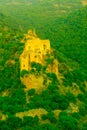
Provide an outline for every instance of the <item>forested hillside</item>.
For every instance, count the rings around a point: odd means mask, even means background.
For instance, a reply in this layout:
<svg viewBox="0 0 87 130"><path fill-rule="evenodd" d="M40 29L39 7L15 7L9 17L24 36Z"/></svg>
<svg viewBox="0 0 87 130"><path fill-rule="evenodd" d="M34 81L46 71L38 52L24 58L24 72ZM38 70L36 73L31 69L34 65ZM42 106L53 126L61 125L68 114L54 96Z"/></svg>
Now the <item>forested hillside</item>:
<svg viewBox="0 0 87 130"><path fill-rule="evenodd" d="M43 25L45 25L50 22L53 21L55 21L55 19L61 17L63 15L65 16L66 15L80 8L81 8L82 5L81 0L61 0L63 1L59 0L3 0L5 1L0 1L0 12L4 12L6 15L10 15L10 16L15 18L15 22L16 20L21 26L21 23L26 30L27 30L27 26L29 28L35 28L40 27L38 28L43 28Z"/></svg>
<svg viewBox="0 0 87 130"><path fill-rule="evenodd" d="M87 4L86 0L40 0L0 0L0 129L3 130L87 130L87 53L86 55L87 49L87 8L86 4ZM21 82L20 77L24 78L24 76L28 76L31 72L25 72L27 71L20 72L20 55L23 51L24 47L24 43L21 43L22 38L23 40L24 34L30 29L35 29L38 36L42 39L49 39L53 50L54 59L55 57L58 61L58 68L59 74L57 75L53 73L48 73L46 70L46 66L43 67L41 64L32 64L32 74L38 78L43 77L43 83L44 89L42 90L32 89L26 90L26 86ZM48 64L52 64L51 59L49 59Z"/></svg>

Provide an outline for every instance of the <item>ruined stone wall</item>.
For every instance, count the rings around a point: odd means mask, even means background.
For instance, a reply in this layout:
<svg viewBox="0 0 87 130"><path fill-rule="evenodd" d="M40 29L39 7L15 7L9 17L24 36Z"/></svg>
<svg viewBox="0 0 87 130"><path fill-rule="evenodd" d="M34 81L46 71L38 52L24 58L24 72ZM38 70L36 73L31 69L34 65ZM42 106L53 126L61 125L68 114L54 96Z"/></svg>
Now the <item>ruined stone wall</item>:
<svg viewBox="0 0 87 130"><path fill-rule="evenodd" d="M35 62L43 64L44 55L46 55L46 53L50 51L50 41L48 40L42 40L36 37L32 37L34 38L28 39L26 40L25 47L23 52L20 57L20 62L21 66L20 64L20 70L26 69L24 70L29 70L30 67L29 66L31 62Z"/></svg>
<svg viewBox="0 0 87 130"><path fill-rule="evenodd" d="M29 62L28 55L26 55L23 53L20 57L20 70L22 71L23 70L27 70L28 72L29 68Z"/></svg>
<svg viewBox="0 0 87 130"><path fill-rule="evenodd" d="M27 33L29 34L24 37L26 37L25 46L23 51L21 55L20 56L20 71L24 70L28 70L27 71L31 69L31 62L34 62L42 64L44 66L45 64L47 68L46 69L47 72L52 72L56 74L58 77L58 62L55 58L54 60L54 54L52 52L50 45L50 41L48 40L42 40L38 38L35 34L33 35L31 31ZM43 80L43 75L39 75L38 78L36 75L30 74L27 76L25 76L22 78L21 79L23 83L26 87L26 89L30 89L33 88L37 90L37 91L44 90L46 86L44 85L43 84L44 78ZM53 58L53 63L51 64L52 63L48 63L50 64L46 63L50 61L50 58ZM48 56L47 54L48 52ZM47 58L47 62L46 60Z"/></svg>

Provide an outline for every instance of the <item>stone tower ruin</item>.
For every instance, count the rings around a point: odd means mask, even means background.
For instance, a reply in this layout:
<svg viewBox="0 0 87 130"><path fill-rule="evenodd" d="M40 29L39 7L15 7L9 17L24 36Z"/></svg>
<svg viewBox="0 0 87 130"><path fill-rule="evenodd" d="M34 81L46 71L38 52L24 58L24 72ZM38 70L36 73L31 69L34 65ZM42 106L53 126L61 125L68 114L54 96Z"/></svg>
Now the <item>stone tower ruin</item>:
<svg viewBox="0 0 87 130"><path fill-rule="evenodd" d="M32 30L29 30L27 36L26 34L24 38L25 40L25 45L23 53L20 55L20 68L21 72L23 70L28 70L26 71L30 70L30 63L33 62L39 63L42 64L44 63L44 58L46 54L50 52L51 48L50 50L50 41L48 40L42 40L39 38L37 36L35 32L36 31L32 32Z"/></svg>

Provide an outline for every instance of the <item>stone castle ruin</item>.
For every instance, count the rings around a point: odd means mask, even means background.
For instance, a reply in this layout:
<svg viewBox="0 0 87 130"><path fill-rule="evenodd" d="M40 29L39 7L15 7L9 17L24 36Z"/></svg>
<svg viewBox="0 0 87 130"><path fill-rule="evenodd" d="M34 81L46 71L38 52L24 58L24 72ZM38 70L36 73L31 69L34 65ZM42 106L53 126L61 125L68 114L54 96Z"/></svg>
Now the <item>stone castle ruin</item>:
<svg viewBox="0 0 87 130"><path fill-rule="evenodd" d="M29 30L28 35L25 35L25 39L26 41L24 50L20 57L20 68L21 72L23 70L28 70L26 71L30 70L30 63L33 62L39 63L42 64L44 63L44 58L46 54L50 52L51 48L50 47L50 41L48 40L42 40L37 37L35 33L34 31L34 34L31 30L30 32Z"/></svg>
<svg viewBox="0 0 87 130"><path fill-rule="evenodd" d="M34 62L39 63L43 65L45 64L44 59L46 56L46 54L50 54L51 52L50 41L48 40L42 40L39 38L37 36L35 32L36 31L32 32L32 30L29 30L27 36L26 34L24 38L25 40L25 45L24 50L20 57L20 68L21 72L23 70L28 70L26 71L30 70L30 66L31 62ZM54 65L53 69L54 67L54 72L57 71L58 67L57 68L58 64L56 60L54 61Z"/></svg>
<svg viewBox="0 0 87 130"><path fill-rule="evenodd" d="M46 65L46 63L45 59L47 58L47 54L52 57L54 58L53 54L52 56L51 54L52 50L50 46L50 41L48 40L42 40L39 38L37 36L35 32L34 30L34 32L30 30L30 32L29 30L27 36L26 34L23 40L25 42L25 46L23 51L21 55L20 56L20 71L27 70L25 71L29 71L33 68L31 68L31 63L33 62L41 64L42 66ZM25 76L24 78L21 78L23 83L25 84L28 89L34 87L32 88L37 88L37 86L42 86L43 82L43 78L41 76L39 77L38 78L33 75L28 75L28 77ZM53 64L48 64L46 71L48 72L52 72L56 74L57 76L58 74L58 61L55 59L53 59Z"/></svg>

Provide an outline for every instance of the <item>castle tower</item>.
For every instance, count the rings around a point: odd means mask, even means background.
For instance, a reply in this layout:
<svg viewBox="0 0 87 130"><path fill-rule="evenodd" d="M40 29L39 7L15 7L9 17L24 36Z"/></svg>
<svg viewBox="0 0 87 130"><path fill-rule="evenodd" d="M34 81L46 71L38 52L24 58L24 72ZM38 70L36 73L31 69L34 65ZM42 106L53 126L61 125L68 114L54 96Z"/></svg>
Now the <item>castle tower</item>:
<svg viewBox="0 0 87 130"><path fill-rule="evenodd" d="M20 64L20 70L29 70L30 68L30 63L32 62L36 62L42 64L43 64L44 56L48 53L50 52L50 41L48 40L42 40L38 38L35 32L35 29L33 33L31 29L30 32L29 30L27 35L25 35L25 37L26 41L24 50L20 57L20 62L21 66Z"/></svg>

